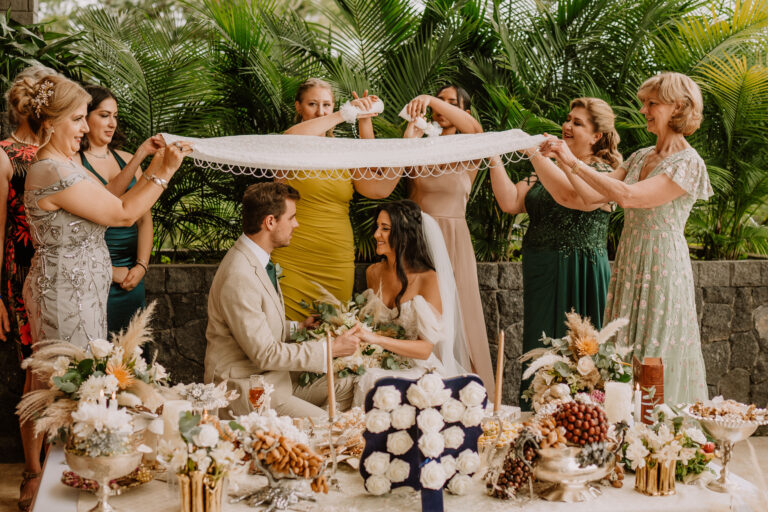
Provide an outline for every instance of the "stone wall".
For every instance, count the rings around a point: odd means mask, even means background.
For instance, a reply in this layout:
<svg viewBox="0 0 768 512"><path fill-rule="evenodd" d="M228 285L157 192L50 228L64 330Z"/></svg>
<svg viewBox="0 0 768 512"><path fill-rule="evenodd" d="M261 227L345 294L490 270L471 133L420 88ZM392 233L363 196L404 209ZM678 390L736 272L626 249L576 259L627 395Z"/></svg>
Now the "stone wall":
<svg viewBox="0 0 768 512"><path fill-rule="evenodd" d="M34 23L37 21L38 0L0 0L0 10L4 14L10 7L12 19L22 24L26 25Z"/></svg>
<svg viewBox="0 0 768 512"><path fill-rule="evenodd" d="M721 394L727 397L764 406L768 401L768 261L708 262L693 261L693 268L696 285L696 296L702 335L702 348L706 365L710 395ZM158 360L169 369L174 381L202 381L207 317L207 293L216 270L215 265L152 265L146 280L148 300L158 300L158 309L153 323ZM519 395L520 364L515 361L521 353L523 307L522 300L522 269L519 263L482 263L477 266L488 336L495 365L497 332L503 328L507 336L504 403L517 404ZM0 351L0 443L7 448L0 456L0 460L19 460L21 453L17 426L13 408L22 391L23 375L18 368L13 347L0 345L4 349ZM356 290L364 287L364 265L357 265Z"/></svg>

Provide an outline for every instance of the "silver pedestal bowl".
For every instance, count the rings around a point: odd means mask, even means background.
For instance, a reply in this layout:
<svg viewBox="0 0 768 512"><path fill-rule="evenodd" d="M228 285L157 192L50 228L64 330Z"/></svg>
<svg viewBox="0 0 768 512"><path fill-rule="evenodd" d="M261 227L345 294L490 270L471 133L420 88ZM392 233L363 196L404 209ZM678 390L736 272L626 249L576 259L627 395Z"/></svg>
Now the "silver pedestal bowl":
<svg viewBox="0 0 768 512"><path fill-rule="evenodd" d="M768 424L768 419L758 420L753 421L703 417L691 411L691 406L687 406L683 409L688 416L698 421L708 434L714 438L721 449L722 468L719 478L706 485L709 489L716 492L727 493L732 485L729 480L727 467L730 460L735 443L749 438L759 426Z"/></svg>
<svg viewBox="0 0 768 512"><path fill-rule="evenodd" d="M579 502L591 500L600 494L600 490L589 485L590 482L599 480L608 475L614 465L615 459L613 454L604 466L591 465L581 468L577 459L581 449L576 447L568 447L564 448L544 448L539 450L540 459L534 469L534 476L539 480L555 483L543 491L542 497L550 501Z"/></svg>
<svg viewBox="0 0 768 512"><path fill-rule="evenodd" d="M73 472L82 477L95 480L100 484L96 494L99 501L89 512L118 512L107 502L111 492L109 485L109 481L131 473L141 463L142 453L137 451L119 455L94 457L77 455L65 450L65 460Z"/></svg>

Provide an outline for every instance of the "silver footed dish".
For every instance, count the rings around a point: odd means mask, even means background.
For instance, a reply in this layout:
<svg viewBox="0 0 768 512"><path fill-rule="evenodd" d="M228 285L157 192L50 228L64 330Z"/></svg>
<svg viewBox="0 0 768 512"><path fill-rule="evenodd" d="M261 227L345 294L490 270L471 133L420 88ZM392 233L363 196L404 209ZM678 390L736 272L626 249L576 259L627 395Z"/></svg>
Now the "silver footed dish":
<svg viewBox="0 0 768 512"><path fill-rule="evenodd" d="M564 448L543 448L538 450L540 459L534 468L534 475L536 479L553 483L553 485L544 490L541 495L545 499L551 501L576 502L588 501L600 495L601 491L589 483L603 479L608 474L615 463L615 457L612 453L604 465L600 466L593 464L583 467L579 464L578 457L582 449L578 447L566 447Z"/></svg>

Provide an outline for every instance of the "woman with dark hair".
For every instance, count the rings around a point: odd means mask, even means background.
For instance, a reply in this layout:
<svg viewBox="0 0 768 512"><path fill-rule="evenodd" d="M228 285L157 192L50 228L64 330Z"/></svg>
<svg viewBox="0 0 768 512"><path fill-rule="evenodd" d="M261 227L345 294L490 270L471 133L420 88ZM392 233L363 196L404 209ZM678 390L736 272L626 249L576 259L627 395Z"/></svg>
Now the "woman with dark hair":
<svg viewBox="0 0 768 512"><path fill-rule="evenodd" d="M395 323L405 329L405 339L396 339L361 329L359 336L364 343L376 344L389 351L411 359L415 369L410 371L397 371L398 376L412 376L422 374L425 368L436 368L445 378L465 372L464 367L469 361L463 337L463 329L458 314L458 297L449 258L438 224L412 201L404 200L381 204L377 210L375 238L376 253L382 260L368 267L366 277L368 289L364 293L366 301L362 314L371 316L376 323ZM359 380L357 397L361 397L389 370L369 369Z"/></svg>
<svg viewBox="0 0 768 512"><path fill-rule="evenodd" d="M139 147L135 155L117 149L125 139L118 126L118 107L116 97L108 88L89 84L85 89L92 97L87 109L87 120L89 131L81 141L80 163L111 192L118 196L135 185L141 177L141 163L146 157L155 153L161 144L152 137ZM133 314L146 306L145 298L144 277L147 271L153 242L153 228L151 212L147 211L136 223L130 226L109 227L104 234L112 264L112 278L107 305L107 328L110 333L126 328Z"/></svg>
<svg viewBox="0 0 768 512"><path fill-rule="evenodd" d="M470 356L472 370L480 376L487 390L489 399L493 400L494 378L478 283L476 259L466 219L466 207L479 164L475 162L457 162L466 169L461 172L447 172L438 176L421 177L409 180L409 197L418 204L423 211L433 217L440 226L454 271L460 297L460 312L466 329L464 336ZM481 124L471 116L471 100L469 95L461 86L447 85L440 89L436 96L422 95L415 98L405 107L411 120L403 137L421 137L424 133L415 126L416 119L426 117L428 107L432 112L432 119L442 130L441 135L482 133Z"/></svg>

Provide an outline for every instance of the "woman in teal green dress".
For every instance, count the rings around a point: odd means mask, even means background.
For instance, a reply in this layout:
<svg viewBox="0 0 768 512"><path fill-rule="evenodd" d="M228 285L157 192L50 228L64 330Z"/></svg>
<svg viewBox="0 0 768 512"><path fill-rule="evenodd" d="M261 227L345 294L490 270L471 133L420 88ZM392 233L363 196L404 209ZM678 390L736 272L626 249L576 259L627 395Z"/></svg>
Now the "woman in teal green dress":
<svg viewBox="0 0 768 512"><path fill-rule="evenodd" d="M573 310L583 316L587 316L598 329L602 324L610 273L606 244L610 207L605 201L588 203L582 200L566 177L551 160L541 155L534 147L527 151L536 174L515 184L498 161L491 167L491 180L494 194L502 210L508 213L529 213L529 226L523 240L523 353L542 346L541 336L560 337L565 336L565 313ZM569 114L562 128L563 140L580 160L600 171L609 171L621 164L621 157L617 149L619 138L614 126L614 114L608 103L596 98L578 98L571 101Z"/></svg>
<svg viewBox="0 0 768 512"><path fill-rule="evenodd" d="M83 140L80 155L82 165L104 184L109 191L118 196L132 187L141 176L140 162L147 156L154 154L158 147L152 138L140 146L135 156L115 148L123 141L117 126L117 102L110 90L99 86L85 86L92 99L88 107L87 121L89 126L89 132ZM134 225L127 227L110 227L106 230L105 239L112 262L112 277L107 306L107 326L109 332L117 332L126 327L134 314L146 305L144 281L153 242L153 228L151 215L148 211Z"/></svg>

